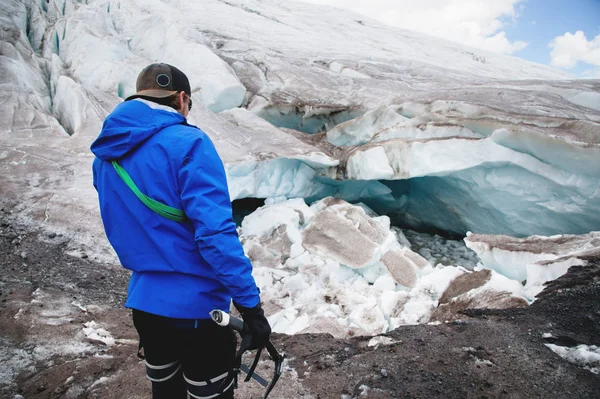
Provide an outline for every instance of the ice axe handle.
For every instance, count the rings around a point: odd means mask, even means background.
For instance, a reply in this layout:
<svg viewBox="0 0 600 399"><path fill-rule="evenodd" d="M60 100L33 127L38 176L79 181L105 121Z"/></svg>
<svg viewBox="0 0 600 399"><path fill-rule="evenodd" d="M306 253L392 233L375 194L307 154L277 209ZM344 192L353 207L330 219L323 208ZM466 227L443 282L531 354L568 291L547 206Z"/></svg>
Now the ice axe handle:
<svg viewBox="0 0 600 399"><path fill-rule="evenodd" d="M246 326L243 321L221 310L215 309L210 312L210 315L213 321L217 324L224 327L229 327L241 333L248 331ZM279 379L282 373L283 364L285 356L284 354L279 354L273 344L269 340L266 344L266 348L271 358L275 363L273 379L271 381L268 385L265 393L262 399L267 399L269 394ZM251 367L245 370L248 376L245 382L254 375L254 371L258 363L262 348L257 349L257 355ZM264 386L266 381L262 378L256 375L255 379ZM240 363L241 361L241 354L240 356Z"/></svg>
<svg viewBox="0 0 600 399"><path fill-rule="evenodd" d="M244 322L240 319L225 312L221 310L215 309L210 312L211 317L214 322L221 326L225 327L229 327L239 332L244 332Z"/></svg>

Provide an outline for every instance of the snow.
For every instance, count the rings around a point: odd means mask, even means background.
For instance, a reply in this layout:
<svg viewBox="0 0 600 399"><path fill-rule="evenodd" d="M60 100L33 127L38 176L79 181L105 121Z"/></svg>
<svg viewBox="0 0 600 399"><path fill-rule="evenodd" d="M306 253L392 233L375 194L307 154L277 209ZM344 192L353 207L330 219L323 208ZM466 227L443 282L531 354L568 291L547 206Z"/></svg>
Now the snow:
<svg viewBox="0 0 600 399"><path fill-rule="evenodd" d="M360 391L359 397L360 396L368 396L371 389L370 387L364 384L363 384L358 387L358 388Z"/></svg>
<svg viewBox="0 0 600 399"><path fill-rule="evenodd" d="M377 347L380 345L385 345L383 346L391 345L396 343L398 342L394 340L389 337L381 336L377 336L372 338L368 341L368 346L371 347Z"/></svg>
<svg viewBox="0 0 600 399"><path fill-rule="evenodd" d="M98 380L94 381L90 387L90 389L100 384L105 384L109 382L111 380L107 377L100 377Z"/></svg>
<svg viewBox="0 0 600 399"><path fill-rule="evenodd" d="M475 361L476 366L480 367L480 366L484 365L490 367L494 366L494 365L490 360L484 359L480 359L476 358Z"/></svg>
<svg viewBox="0 0 600 399"><path fill-rule="evenodd" d="M107 346L112 346L115 344L115 340L108 331L102 328L94 321L91 321L84 324L83 332L87 340L91 342L100 342Z"/></svg>
<svg viewBox="0 0 600 399"><path fill-rule="evenodd" d="M573 347L567 347L550 344L544 344L554 352L564 359L579 366L583 367L595 374L600 374L600 348L592 345L580 345Z"/></svg>

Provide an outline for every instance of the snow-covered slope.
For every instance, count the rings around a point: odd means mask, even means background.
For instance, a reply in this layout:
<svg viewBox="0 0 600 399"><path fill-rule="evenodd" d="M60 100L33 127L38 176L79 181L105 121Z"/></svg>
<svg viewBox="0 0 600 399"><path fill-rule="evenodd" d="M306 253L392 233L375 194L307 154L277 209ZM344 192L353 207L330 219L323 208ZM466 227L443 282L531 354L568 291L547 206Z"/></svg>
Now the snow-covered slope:
<svg viewBox="0 0 600 399"><path fill-rule="evenodd" d="M195 103L207 106L194 109L190 119L212 135L228 167L232 197L302 197L313 200L332 195L352 201L362 200L381 213L391 214L395 223L418 228L430 227L455 232L503 233L512 235L578 233L600 229L600 128L599 84L594 81L556 81L570 77L557 70L506 56L491 54L423 35L386 26L351 13L304 3L269 1L90 1L54 0L46 2L8 0L0 15L2 26L0 144L2 148L2 182L7 199L26 198L32 215L51 214L43 219L69 222L68 211L73 203L87 214L95 212L94 193L86 183L91 159L86 147L97 133L104 117L123 98L132 93L137 72L152 61L165 61L178 66L190 76ZM56 173L73 167L73 174Z"/></svg>

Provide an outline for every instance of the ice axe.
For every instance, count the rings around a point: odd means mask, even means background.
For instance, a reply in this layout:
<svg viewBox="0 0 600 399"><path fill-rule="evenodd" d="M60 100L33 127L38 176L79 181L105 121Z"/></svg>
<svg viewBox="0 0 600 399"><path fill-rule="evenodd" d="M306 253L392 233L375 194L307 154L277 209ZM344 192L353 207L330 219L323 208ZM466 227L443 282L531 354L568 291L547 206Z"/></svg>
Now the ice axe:
<svg viewBox="0 0 600 399"><path fill-rule="evenodd" d="M270 384L259 375L255 373L255 368L257 367L263 348L258 348L253 362L250 367L241 363L241 356L243 352L237 354L236 365L234 365L234 372L238 372L235 367L240 367L238 369L248 374L244 381L247 382L252 378L266 388L263 399L266 399L271 391L274 387L281 375L285 354L280 354L276 349L272 343L268 341L265 346L270 357L274 362L274 374ZM215 309L210 312L211 317L214 322L221 326L230 328L238 332L242 337L249 332L248 328L241 319L235 317L221 310Z"/></svg>

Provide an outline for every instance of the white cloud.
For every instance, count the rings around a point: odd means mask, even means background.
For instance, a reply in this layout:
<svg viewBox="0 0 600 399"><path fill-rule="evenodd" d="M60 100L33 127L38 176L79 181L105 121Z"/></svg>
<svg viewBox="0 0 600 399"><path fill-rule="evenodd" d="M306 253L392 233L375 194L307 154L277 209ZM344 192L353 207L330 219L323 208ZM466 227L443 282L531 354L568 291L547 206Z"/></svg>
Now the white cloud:
<svg viewBox="0 0 600 399"><path fill-rule="evenodd" d="M518 11L515 6L525 0L372 0L368 2L361 0L303 0L310 3L325 4L344 9L349 9L394 26L425 33L467 45L498 53L511 54L526 47L528 43L521 41L509 41L502 29L507 20L516 20L518 16Z"/></svg>
<svg viewBox="0 0 600 399"><path fill-rule="evenodd" d="M593 66L600 67L600 34L590 41L588 41L583 31L578 31L574 34L568 32L561 36L555 37L547 46L552 48L551 55L551 65L556 67L569 68L575 67L579 61L589 64Z"/></svg>
<svg viewBox="0 0 600 399"><path fill-rule="evenodd" d="M596 68L594 69L585 70L581 75L581 78L588 79L600 79L600 68Z"/></svg>

